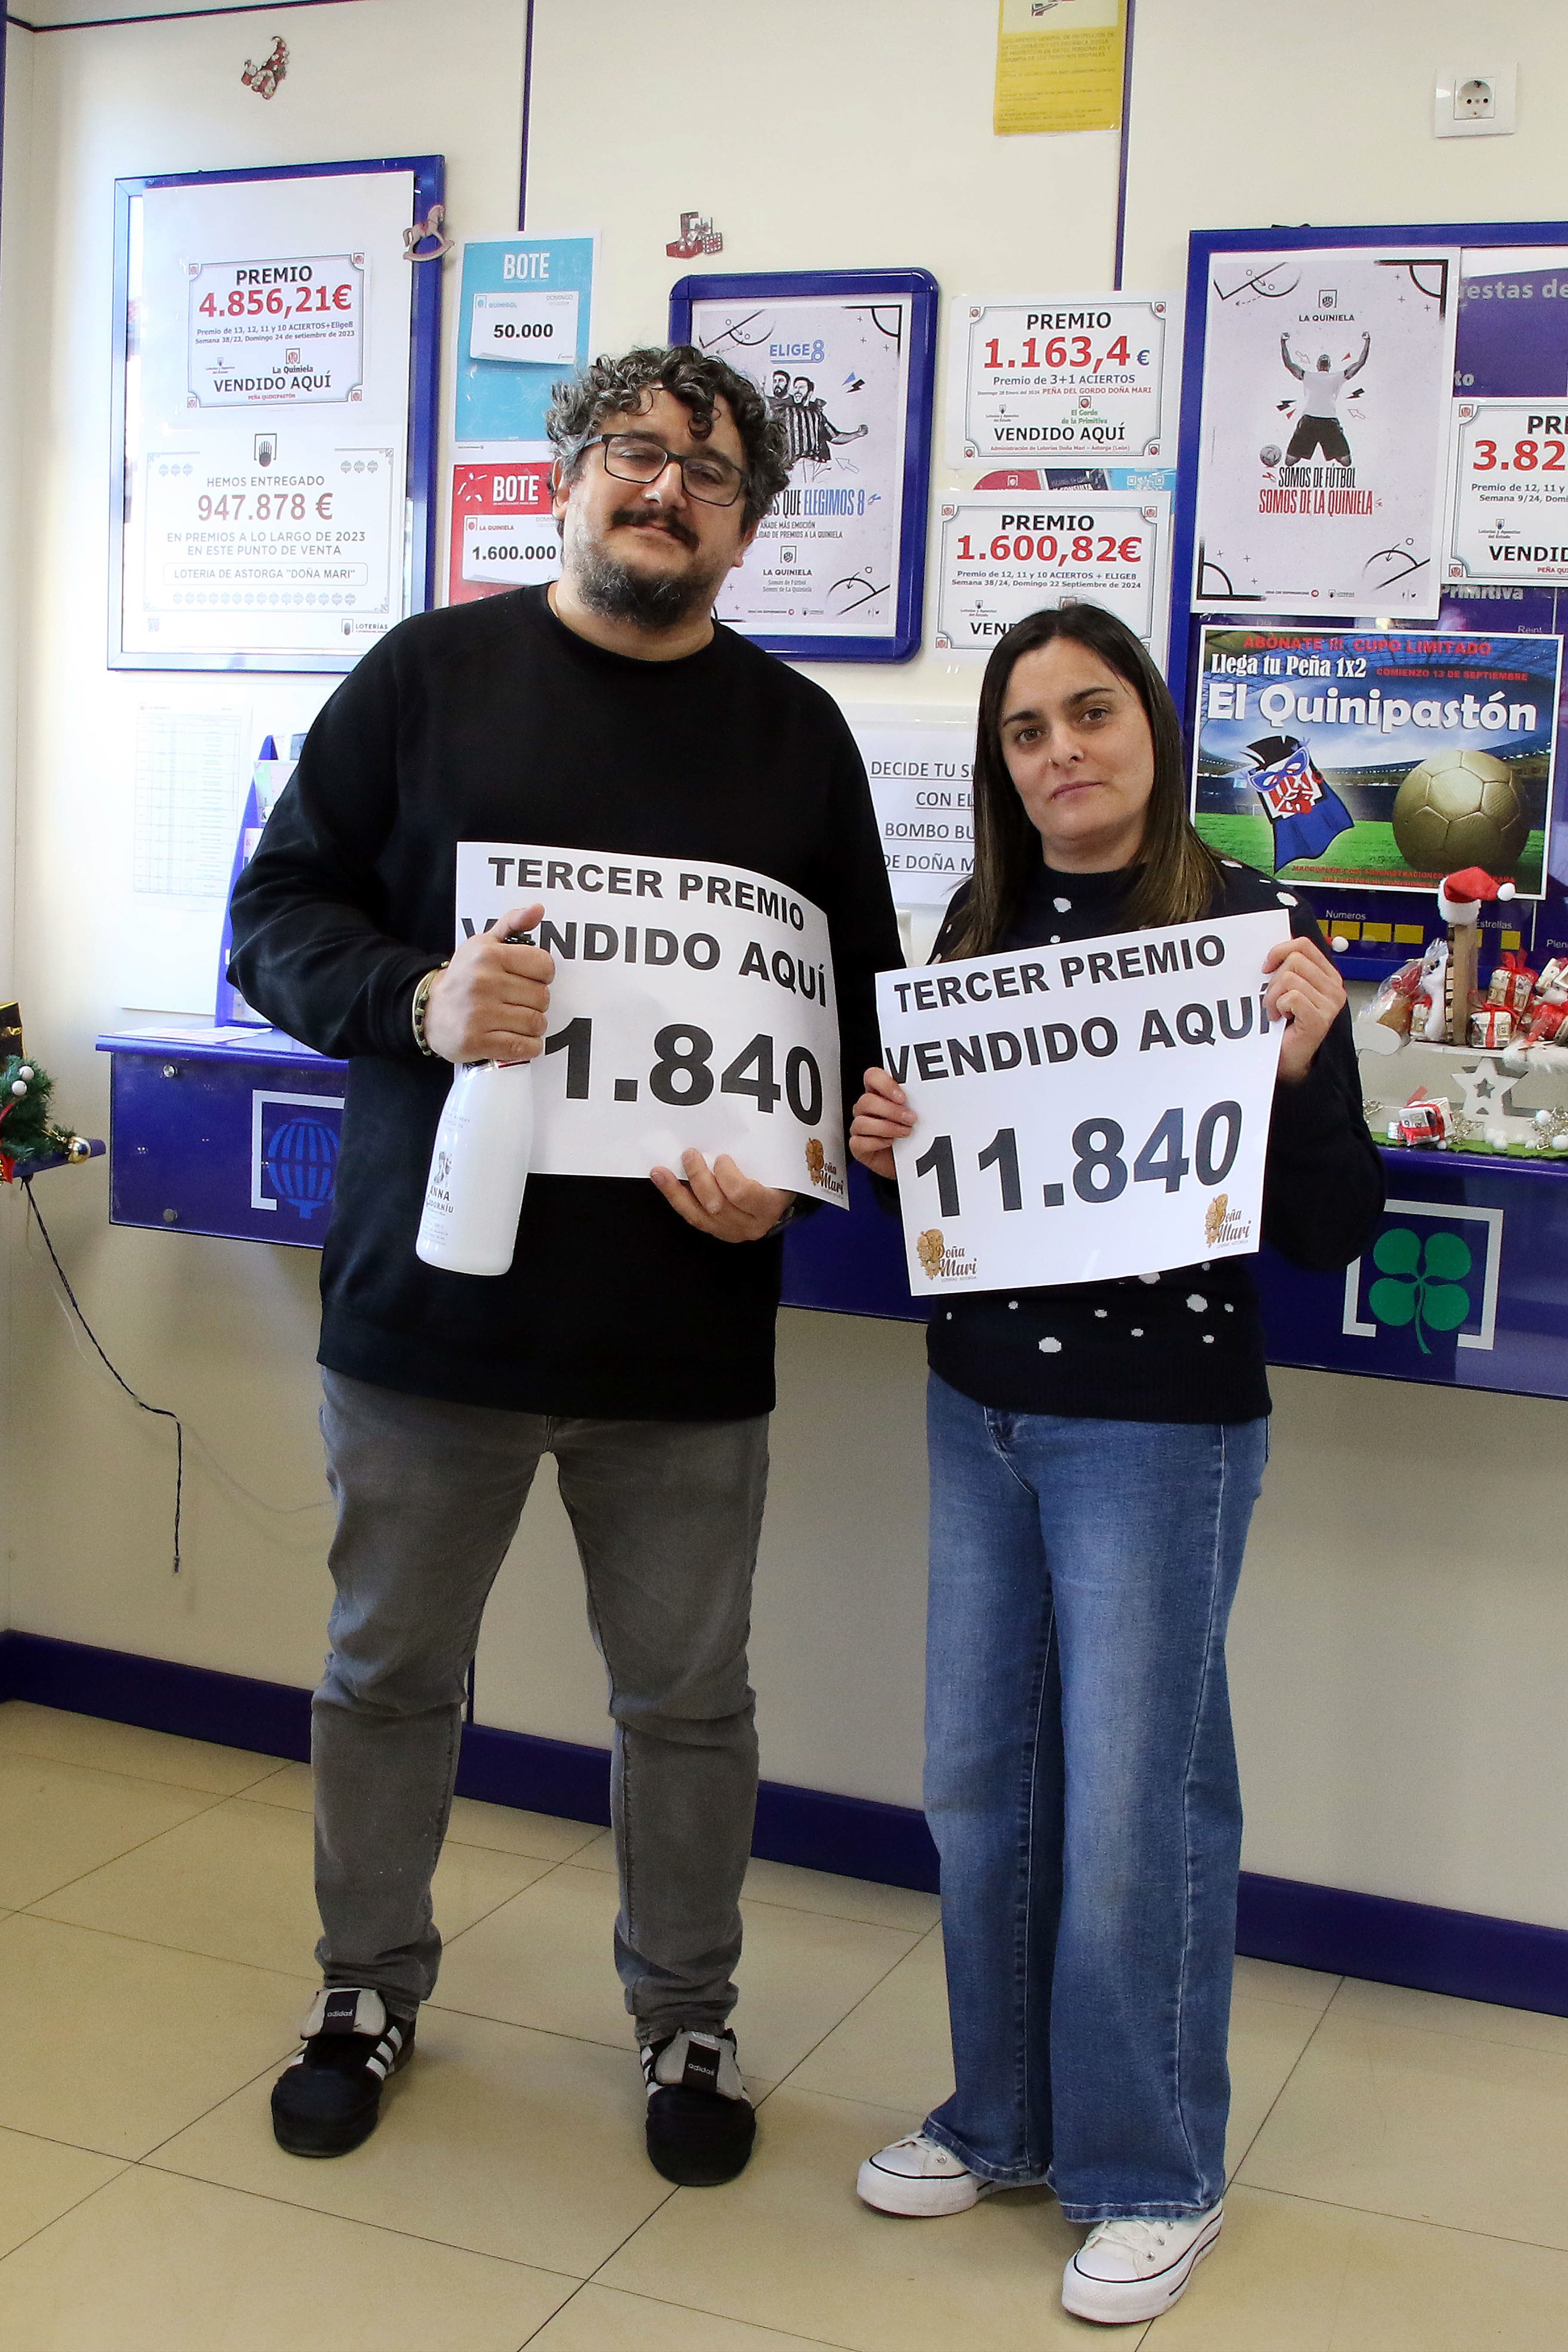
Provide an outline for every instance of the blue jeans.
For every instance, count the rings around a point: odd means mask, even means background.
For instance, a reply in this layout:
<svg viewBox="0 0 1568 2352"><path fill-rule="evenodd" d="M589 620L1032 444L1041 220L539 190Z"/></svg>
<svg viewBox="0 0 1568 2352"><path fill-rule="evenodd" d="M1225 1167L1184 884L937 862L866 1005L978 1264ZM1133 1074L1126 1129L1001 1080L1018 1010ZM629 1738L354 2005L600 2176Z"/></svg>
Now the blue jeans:
<svg viewBox="0 0 1568 2352"><path fill-rule="evenodd" d="M979 1406L932 1375L928 1403L932 1499L925 1809L940 1853L956 2089L925 2128L981 2177L1008 2185L1049 2184L1068 2220L1089 2223L1119 2213L1173 2219L1206 2210L1221 2198L1229 2088L1226 2056L1241 1822L1224 1654L1226 1623L1267 1454L1267 1424L1144 1423L1004 1412Z"/></svg>

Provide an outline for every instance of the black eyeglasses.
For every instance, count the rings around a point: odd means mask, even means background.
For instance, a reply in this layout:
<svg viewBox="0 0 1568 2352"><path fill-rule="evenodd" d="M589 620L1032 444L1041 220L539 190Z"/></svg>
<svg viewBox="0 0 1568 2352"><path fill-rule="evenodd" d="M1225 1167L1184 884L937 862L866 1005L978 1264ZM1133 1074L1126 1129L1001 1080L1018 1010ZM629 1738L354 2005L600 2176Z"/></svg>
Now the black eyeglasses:
<svg viewBox="0 0 1568 2352"><path fill-rule="evenodd" d="M605 471L615 478L648 485L658 479L672 463L679 467L686 492L696 501L721 508L732 506L741 496L746 481L744 471L718 452L700 450L684 454L670 451L654 437L619 432L597 436L584 445L584 450L602 445Z"/></svg>

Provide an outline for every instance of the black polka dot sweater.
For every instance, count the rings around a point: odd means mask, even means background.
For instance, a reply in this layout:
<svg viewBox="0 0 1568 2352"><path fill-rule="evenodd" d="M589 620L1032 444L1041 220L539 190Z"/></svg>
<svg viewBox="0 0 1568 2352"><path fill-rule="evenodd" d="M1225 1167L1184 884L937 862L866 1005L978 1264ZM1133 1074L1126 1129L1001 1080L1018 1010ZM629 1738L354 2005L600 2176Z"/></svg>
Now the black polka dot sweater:
<svg viewBox="0 0 1568 2352"><path fill-rule="evenodd" d="M974 1401L997 1410L1138 1422L1237 1423L1270 1410L1252 1259L1233 1257L1148 1276L972 1295L933 1304L928 1334L929 1362L941 1378ZM1268 1151L1263 1214L1264 1240L1300 1265L1325 1270L1343 1266L1361 1252L1384 1204L1383 1169L1364 1119L1349 1013L1342 1012L1303 1080L1277 1089ZM1045 868L1002 946L1015 950L1121 931L1128 874L1066 875ZM1227 865L1210 915L1228 916L1287 906L1297 933L1319 936L1308 908L1251 868ZM936 945L939 958L963 898L960 894Z"/></svg>

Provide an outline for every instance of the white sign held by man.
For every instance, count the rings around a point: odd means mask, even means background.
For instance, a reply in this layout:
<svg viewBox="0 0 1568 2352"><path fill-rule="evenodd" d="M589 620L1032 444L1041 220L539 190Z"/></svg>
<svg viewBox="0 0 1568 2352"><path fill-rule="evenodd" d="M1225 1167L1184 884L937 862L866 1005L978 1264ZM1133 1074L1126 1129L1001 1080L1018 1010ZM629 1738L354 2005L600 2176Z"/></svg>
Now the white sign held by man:
<svg viewBox="0 0 1568 2352"><path fill-rule="evenodd" d="M542 903L544 917L531 938L555 959L544 1055L534 1066L533 1174L645 1178L657 1164L680 1172L683 1151L731 1155L750 1178L847 1208L836 994L826 916L810 901L770 877L711 863L512 843L459 843L457 851L457 940L495 927L510 911Z"/></svg>
<svg viewBox="0 0 1568 2352"><path fill-rule="evenodd" d="M1102 1280L1253 1252L1259 1246L1265 1153L1283 1026L1267 1016L1265 957L1289 936L1288 917L1269 911L881 974L877 982L885 1064L905 1090L918 1120L912 1136L894 1146L910 1285L916 1296Z"/></svg>

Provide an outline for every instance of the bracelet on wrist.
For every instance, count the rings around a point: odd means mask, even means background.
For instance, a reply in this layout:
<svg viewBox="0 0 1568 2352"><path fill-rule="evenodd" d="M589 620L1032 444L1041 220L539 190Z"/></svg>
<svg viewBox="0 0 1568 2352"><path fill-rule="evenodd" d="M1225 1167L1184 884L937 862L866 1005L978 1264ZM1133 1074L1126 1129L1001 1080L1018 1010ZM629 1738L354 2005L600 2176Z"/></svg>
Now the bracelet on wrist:
<svg viewBox="0 0 1568 2352"><path fill-rule="evenodd" d="M444 962L424 974L416 987L412 1002L411 1019L414 1040L420 1054L428 1058L436 1058L435 1050L427 1041L425 1025L429 994L434 982L447 968L447 963Z"/></svg>

